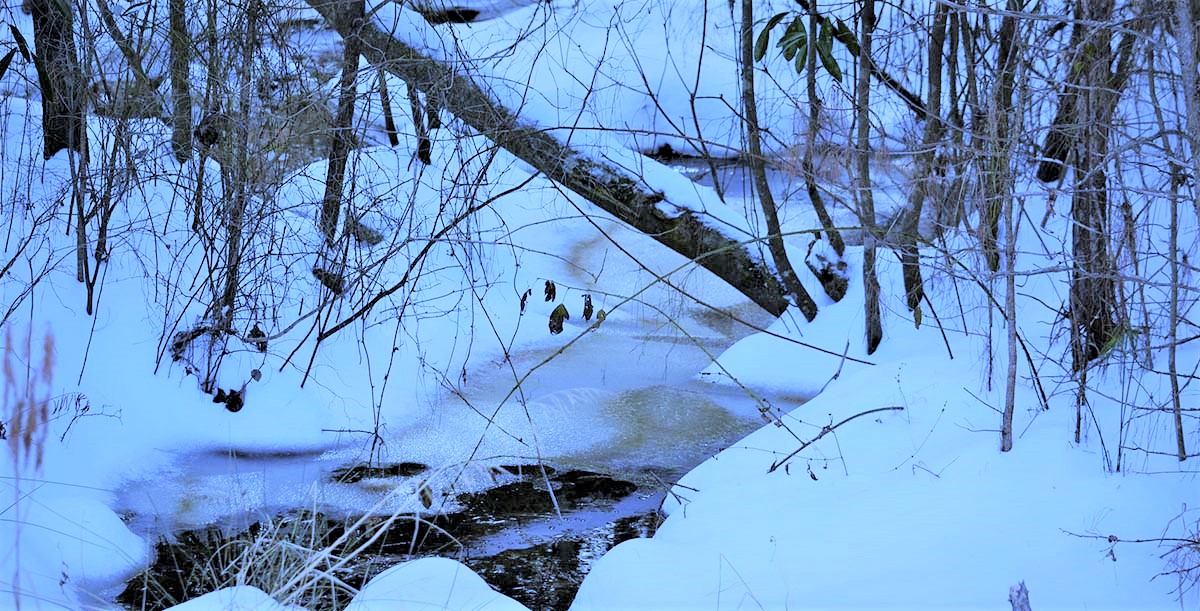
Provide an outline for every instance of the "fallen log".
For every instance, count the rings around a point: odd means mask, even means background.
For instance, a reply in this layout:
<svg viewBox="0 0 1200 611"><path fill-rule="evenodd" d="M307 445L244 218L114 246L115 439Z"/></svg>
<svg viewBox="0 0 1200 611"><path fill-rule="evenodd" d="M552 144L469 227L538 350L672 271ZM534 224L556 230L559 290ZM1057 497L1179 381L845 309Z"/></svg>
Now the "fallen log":
<svg viewBox="0 0 1200 611"><path fill-rule="evenodd" d="M623 168L592 157L562 141L493 98L471 78L382 28L373 10L364 22L348 24L338 17L342 1L307 0L344 38L353 34L361 37L363 56L373 64L393 74L425 94L434 108L442 108L554 181L650 237L704 267L771 314L779 317L789 304L779 278L762 258L747 248L745 236L740 238L727 234L684 201L671 201L668 195L648 188L641 177ZM379 16L403 10L397 6L384 6Z"/></svg>

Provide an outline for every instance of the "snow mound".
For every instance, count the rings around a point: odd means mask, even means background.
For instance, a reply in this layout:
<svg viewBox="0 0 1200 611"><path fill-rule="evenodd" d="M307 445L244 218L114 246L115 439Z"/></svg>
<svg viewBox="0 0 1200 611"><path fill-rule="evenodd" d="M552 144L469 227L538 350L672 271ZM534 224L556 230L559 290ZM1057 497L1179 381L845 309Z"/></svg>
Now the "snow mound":
<svg viewBox="0 0 1200 611"><path fill-rule="evenodd" d="M452 559L431 557L407 562L388 569L368 582L347 607L345 611L423 611L446 610L528 611L525 606L493 590L485 581L466 566Z"/></svg>

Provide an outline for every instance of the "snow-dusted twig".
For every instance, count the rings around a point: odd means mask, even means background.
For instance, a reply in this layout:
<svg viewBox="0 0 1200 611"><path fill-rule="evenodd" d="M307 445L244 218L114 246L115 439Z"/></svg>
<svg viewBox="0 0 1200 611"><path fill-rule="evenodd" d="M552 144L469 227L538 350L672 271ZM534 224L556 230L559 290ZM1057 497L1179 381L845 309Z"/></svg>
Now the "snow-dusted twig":
<svg viewBox="0 0 1200 611"><path fill-rule="evenodd" d="M864 411L850 416L835 424L824 426L817 435L783 458L774 462L768 470L768 473L773 472L786 463L802 451L846 423L857 418L875 413L886 411L900 411L904 410L904 406L888 406Z"/></svg>
<svg viewBox="0 0 1200 611"><path fill-rule="evenodd" d="M843 351L842 356L837 369L834 373L817 392L814 396L819 395L825 391L825 390L831 383L839 378L841 374L847 358L850 345L848 340Z"/></svg>

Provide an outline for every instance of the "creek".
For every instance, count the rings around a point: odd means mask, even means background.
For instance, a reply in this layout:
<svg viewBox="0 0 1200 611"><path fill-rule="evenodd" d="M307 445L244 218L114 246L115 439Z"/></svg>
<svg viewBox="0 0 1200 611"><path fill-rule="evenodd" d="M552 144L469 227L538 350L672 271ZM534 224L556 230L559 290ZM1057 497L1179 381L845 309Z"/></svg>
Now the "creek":
<svg viewBox="0 0 1200 611"><path fill-rule="evenodd" d="M291 600L311 609L338 609L369 578L397 562L426 555L450 556L464 562L498 590L534 609L566 609L593 561L624 539L652 536L660 520L658 509L671 484L693 467L764 424L761 402L739 389L709 384L695 375L727 347L753 330L725 314L693 305L670 290L657 287L643 296L648 303L667 304L674 325L664 321L663 309L630 305L632 316L613 316L559 355L557 345L518 351L508 359L474 367L461 390L447 395L423 417L399 430L382 431L384 444L373 453L363 439L315 452L254 453L235 448L178 455L170 472L130 483L119 491L116 507L134 532L157 544L155 565L129 582L118 602L132 609L160 609L232 583L235 577L270 592L281 580L279 573L301 566L320 548L353 560L326 571L339 579ZM771 318L723 287L714 301L743 320L765 327ZM621 275L602 240L579 244L570 257ZM624 234L652 260L663 255L643 236ZM518 376L554 355L504 403ZM797 406L796 398L767 397L777 414Z"/></svg>

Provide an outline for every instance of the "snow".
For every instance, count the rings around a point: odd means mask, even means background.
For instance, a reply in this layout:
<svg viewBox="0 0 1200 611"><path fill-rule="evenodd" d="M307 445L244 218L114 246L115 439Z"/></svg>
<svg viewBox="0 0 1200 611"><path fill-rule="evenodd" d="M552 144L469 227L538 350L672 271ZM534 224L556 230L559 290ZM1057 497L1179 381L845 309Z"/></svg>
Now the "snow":
<svg viewBox="0 0 1200 611"><path fill-rule="evenodd" d="M489 611L524 610L524 606L495 591L481 578L464 565L452 559L432 557L402 563L388 569L372 579L346 607L346 611L431 611L476 609ZM298 610L302 607L281 605L262 590L249 586L238 586L215 591L173 607L173 611L283 611Z"/></svg>
<svg viewBox="0 0 1200 611"><path fill-rule="evenodd" d="M283 605L271 598L269 594L251 586L237 586L217 590L172 607L176 611L298 611L299 607Z"/></svg>
<svg viewBox="0 0 1200 611"><path fill-rule="evenodd" d="M3 558L7 576L6 589L16 587L24 599L52 601L67 587L91 593L95 596L116 595L121 588L112 587L130 578L149 560L140 538L132 533L104 502L81 494L44 492L49 486L39 482L26 484L24 496L8 494L17 490L10 481L6 481L5 496L14 499L16 506L6 505L5 541L10 543ZM14 558L13 551L21 553Z"/></svg>
<svg viewBox="0 0 1200 611"><path fill-rule="evenodd" d="M510 598L496 592L481 578L460 562L445 558L423 558L395 566L383 572L366 585L347 607L346 611L427 611L459 609L477 609L491 611L513 611L527 609Z"/></svg>
<svg viewBox="0 0 1200 611"><path fill-rule="evenodd" d="M356 195L347 204L364 222L403 238L400 255L363 248L354 254L373 293L397 284L407 270L382 261L414 261L447 215L523 184L472 217L471 232L437 243L413 283L314 351L307 323L279 330L267 355L236 344L213 378L219 388L246 388L246 409L230 414L199 389L199 380L168 355L161 337L204 316L186 288L209 268L178 207L176 186L194 179L198 167L170 162L165 128L140 124L149 177L127 192L117 212L122 234L106 268L96 315L86 317L60 201L69 172L64 154L42 163L38 146L39 109L14 95L5 98L0 188L12 204L5 204L5 261L39 217L54 223L0 280L5 311L35 279L40 282L6 322L5 348L20 379L37 377L44 357L52 363L53 380L30 391L55 407L38 429L43 456L5 452L0 467L0 602L28 609L107 608L127 580L150 561L152 541L138 534L214 524L320 502L340 511L420 511L418 491L313 486L327 470L370 453L369 431L378 418L386 443L376 457L432 464L431 486L459 492L493 484L488 466L502 459L568 457L618 467L635 451L667 453L725 425L731 416L714 402L691 398L693 376L719 393L739 384L773 397L812 399L695 467L668 494L657 535L623 542L594 564L572 609L811 608L1009 609L1006 593L1024 581L1033 609L1184 609L1200 607L1200 590L1170 574L1180 562L1197 563L1156 539L1195 536L1200 494L1193 460L1134 455L1111 473L1117 440L1161 444L1164 422L1128 422L1124 404L1162 404L1169 397L1164 378L1115 363L1092 377L1091 410L1081 443L1074 443L1074 391L1055 305L1064 302L1068 219L1058 210L1047 227L1022 226L1019 328L1034 360L1019 363L1015 448L998 451L1004 358L989 366L987 350L1002 354L1003 323L957 262L933 259L926 286L933 306L919 326L905 308L898 261L881 250L885 341L874 355L863 351L861 247L848 250L849 294L838 304L818 295L821 313L813 324L791 311L725 350L716 362L638 345L668 328L664 311L711 345L727 342L654 275L676 270L671 282L719 307L746 312L742 297L501 153L484 161L490 142L450 125L427 171L413 166L411 147L367 147L354 153ZM736 98L733 22L720 6L700 29L700 2L605 1L530 5L472 25L432 28L397 3L383 3L372 19L417 45L432 44L444 58L484 58L460 65L496 96L589 153L644 176L645 184L733 235L757 236L755 210L724 203L673 169L635 154L666 144L685 151L700 135L722 150L740 147L740 127L726 103ZM310 275L322 240L314 224L326 166L320 161L296 172L254 211L271 220L246 246L249 274L278 293L279 321L306 320L317 292ZM521 609L455 559L425 558L396 565L364 585L348 609ZM776 134L800 133L790 96L800 81L775 57L770 78L760 79L762 112ZM264 591L243 584L182 603L176 609L287 609ZM573 313L562 336L548 336L545 321L556 302L576 304L587 292L609 316L598 328ZM532 375L521 393L505 396L517 377L572 341L554 375ZM1043 218L1046 192L1037 185L1020 185L1030 218ZM657 383L675 390L658 409L629 398ZM2 85L19 94L32 73L15 61ZM1180 346L1180 369L1194 374L1200 347ZM785 231L812 229L810 215L791 209ZM304 469L281 471L276 456L306 456ZM1185 218L1183 245L1196 258L1196 227ZM490 423L453 395L457 390L495 416ZM788 242L794 263L804 260L808 236ZM545 280L556 280L560 298L548 303L539 294ZM822 82L836 126L838 85ZM794 3L772 0L757 11L763 18ZM469 195L456 182L459 167L475 178ZM359 304L339 304L331 320L351 316ZM652 268L617 254L611 238ZM1200 392L1186 385L1180 399L1193 406ZM1048 410L1034 387L1035 373L1048 391ZM202 362L206 351L195 345L184 360ZM534 291L523 314L518 304L527 287ZM807 287L817 286L802 264L797 266ZM646 446L647 434L669 437ZM377 99L363 113L378 117Z"/></svg>
<svg viewBox="0 0 1200 611"><path fill-rule="evenodd" d="M640 605L662 608L816 607L925 608L933 601L948 608L1006 608L1005 592L1018 581L1026 582L1035 608L1177 608L1170 591L1179 584L1154 576L1164 570L1161 545L1109 544L1105 537L1157 536L1192 494L1175 478L1139 478L1103 474L1093 456L1075 450L1056 432L1069 431L1066 409L1040 416L1035 432L1021 436L1013 455L998 455L994 430L973 430L996 417L950 380L971 379L972 371L941 359L911 359L865 369L840 379L784 421L807 439L820 427L875 407L902 406L905 410L868 416L838 429L835 437L768 474L767 467L799 445L783 428L766 427L686 475L664 506L671 514L652 539L624 542L596 563L580 591L573 609L598 609Z"/></svg>

